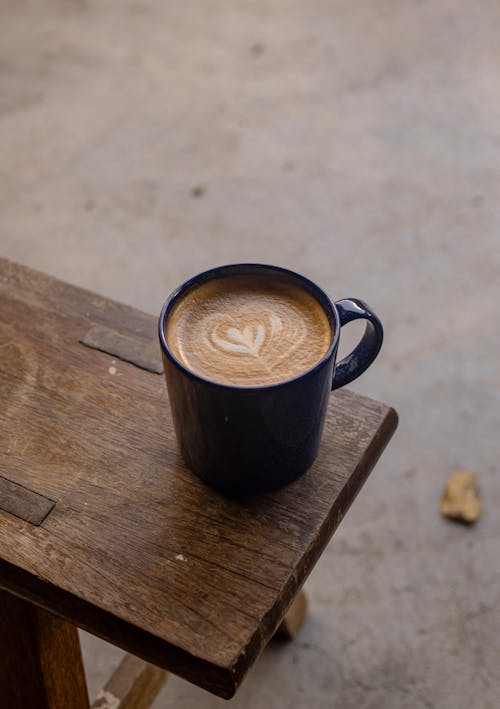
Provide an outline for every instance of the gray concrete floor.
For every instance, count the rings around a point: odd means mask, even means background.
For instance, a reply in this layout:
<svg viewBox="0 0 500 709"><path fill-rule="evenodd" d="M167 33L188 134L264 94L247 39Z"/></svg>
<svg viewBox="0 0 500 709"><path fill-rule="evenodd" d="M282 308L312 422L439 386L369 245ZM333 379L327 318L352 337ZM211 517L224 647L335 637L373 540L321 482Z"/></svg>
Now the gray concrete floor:
<svg viewBox="0 0 500 709"><path fill-rule="evenodd" d="M353 388L394 405L402 417L399 432L309 579L311 612L295 643L267 649L232 703L234 707L318 709L487 708L500 707L500 502L499 459L500 91L500 5L493 1L401 1L195 0L191 2L58 0L21 3L3 0L0 10L0 254L155 313L170 290L186 277L211 265L238 260L256 260L289 266L317 280L335 299L353 294L369 301L385 322L387 337L381 358ZM485 507L484 518L471 530L441 519L437 501L448 473L457 467L478 470ZM157 709L225 706L223 702L173 677L156 704ZM86 635L84 649L91 690L95 692L121 653Z"/></svg>

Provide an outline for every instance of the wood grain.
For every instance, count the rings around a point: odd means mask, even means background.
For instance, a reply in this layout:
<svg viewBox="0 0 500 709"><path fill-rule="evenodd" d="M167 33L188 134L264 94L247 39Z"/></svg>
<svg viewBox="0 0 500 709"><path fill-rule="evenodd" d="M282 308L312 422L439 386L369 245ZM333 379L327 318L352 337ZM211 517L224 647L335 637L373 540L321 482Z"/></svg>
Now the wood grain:
<svg viewBox="0 0 500 709"><path fill-rule="evenodd" d="M0 511L0 586L22 595L150 662L170 670L222 696L230 697L273 633L376 462L396 427L397 417L391 408L344 390L332 395L318 460L306 474L292 484L271 493L242 498L226 497L207 487L185 468L177 449L163 378L120 360L110 371L111 356L78 343L83 332L98 324L123 333L149 348L156 339L156 319L8 262L0 261L0 415L1 475L58 502L41 526L27 529L25 523Z"/></svg>
<svg viewBox="0 0 500 709"><path fill-rule="evenodd" d="M164 670L145 662L131 654L126 654L108 682L92 704L92 709L147 709L153 702L167 679L167 674Z"/></svg>
<svg viewBox="0 0 500 709"><path fill-rule="evenodd" d="M55 502L39 494L5 478L0 475L0 509L18 517L34 525L40 525L45 518L54 506Z"/></svg>
<svg viewBox="0 0 500 709"><path fill-rule="evenodd" d="M10 594L0 590L0 707L10 709L89 709L88 697L77 630L74 626L40 608Z"/></svg>
<svg viewBox="0 0 500 709"><path fill-rule="evenodd" d="M81 337L80 342L87 346L107 353L120 359L131 363L146 370L159 374L163 374L163 368L161 359L156 342L152 341L148 347L140 340L133 336L125 335L110 328L99 325L95 325Z"/></svg>

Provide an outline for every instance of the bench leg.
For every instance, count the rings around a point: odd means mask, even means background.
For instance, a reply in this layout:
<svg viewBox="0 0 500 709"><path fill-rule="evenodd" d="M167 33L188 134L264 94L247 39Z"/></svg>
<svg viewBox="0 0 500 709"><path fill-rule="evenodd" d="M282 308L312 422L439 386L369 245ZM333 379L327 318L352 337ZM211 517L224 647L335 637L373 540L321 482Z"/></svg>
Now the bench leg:
<svg viewBox="0 0 500 709"><path fill-rule="evenodd" d="M45 610L0 589L0 707L12 709L90 709L77 628Z"/></svg>
<svg viewBox="0 0 500 709"><path fill-rule="evenodd" d="M132 655L126 654L118 667L104 688L99 694L92 705L92 709L149 709L167 679L167 672Z"/></svg>
<svg viewBox="0 0 500 709"><path fill-rule="evenodd" d="M302 589L292 603L276 632L277 636L291 640L294 638L303 622L307 609L308 601L305 593Z"/></svg>

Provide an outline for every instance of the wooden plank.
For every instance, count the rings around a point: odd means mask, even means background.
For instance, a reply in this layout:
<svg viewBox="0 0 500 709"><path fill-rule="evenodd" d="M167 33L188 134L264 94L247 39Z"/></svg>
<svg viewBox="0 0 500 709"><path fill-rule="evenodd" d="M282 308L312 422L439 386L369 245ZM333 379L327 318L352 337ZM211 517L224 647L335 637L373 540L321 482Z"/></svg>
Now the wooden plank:
<svg viewBox="0 0 500 709"><path fill-rule="evenodd" d="M147 345L157 340L155 319L137 309L104 297L90 291L75 286L4 258L0 257L0 288L7 296L27 305L41 309L47 313L57 312L61 317L78 320L81 324L79 336L94 324L111 328L134 337Z"/></svg>
<svg viewBox="0 0 500 709"><path fill-rule="evenodd" d="M126 335L105 326L95 325L80 338L80 342L86 346L105 352L120 359L131 363L143 369L159 374L163 374L163 368L161 360L161 356L156 342L152 342L145 346L143 342L134 337Z"/></svg>
<svg viewBox="0 0 500 709"><path fill-rule="evenodd" d="M242 498L226 497L207 487L186 469L178 453L163 378L120 360L110 369L111 356L78 343L83 332L94 323L133 336L145 344L156 341L155 318L139 314L56 281L8 263L4 270L0 262L0 402L0 475L58 502L42 524L29 534L19 520L0 511L0 586L57 612L72 622L144 659L180 675L222 696L230 697L279 624L285 612L366 479L396 427L397 416L389 407L341 389L331 397L320 453L313 467L297 481L271 493Z"/></svg>
<svg viewBox="0 0 500 709"><path fill-rule="evenodd" d="M5 478L6 477L0 476L0 509L28 522L36 526L40 525L45 518L54 506L55 502L39 494Z"/></svg>
<svg viewBox="0 0 500 709"><path fill-rule="evenodd" d="M0 708L17 709L89 709L87 690L77 630L74 626L40 608L10 594L0 590Z"/></svg>
<svg viewBox="0 0 500 709"><path fill-rule="evenodd" d="M147 709L151 705L162 688L167 678L167 674L164 670L145 662L131 654L126 654L106 685L99 693L92 705L92 709Z"/></svg>

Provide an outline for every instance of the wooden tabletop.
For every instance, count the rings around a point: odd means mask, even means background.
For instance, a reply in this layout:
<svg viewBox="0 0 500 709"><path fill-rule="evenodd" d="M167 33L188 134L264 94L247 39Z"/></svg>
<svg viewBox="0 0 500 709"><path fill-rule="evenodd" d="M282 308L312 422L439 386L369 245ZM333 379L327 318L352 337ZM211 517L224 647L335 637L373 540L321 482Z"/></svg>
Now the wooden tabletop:
<svg viewBox="0 0 500 709"><path fill-rule="evenodd" d="M228 498L207 487L186 469L177 451L157 343L156 318L0 258L0 586L50 610L81 627L153 663L166 668L223 697L231 697L251 665L266 644L388 442L398 422L393 409L342 389L332 395L319 457L309 472L291 485L274 492L243 498Z"/></svg>

